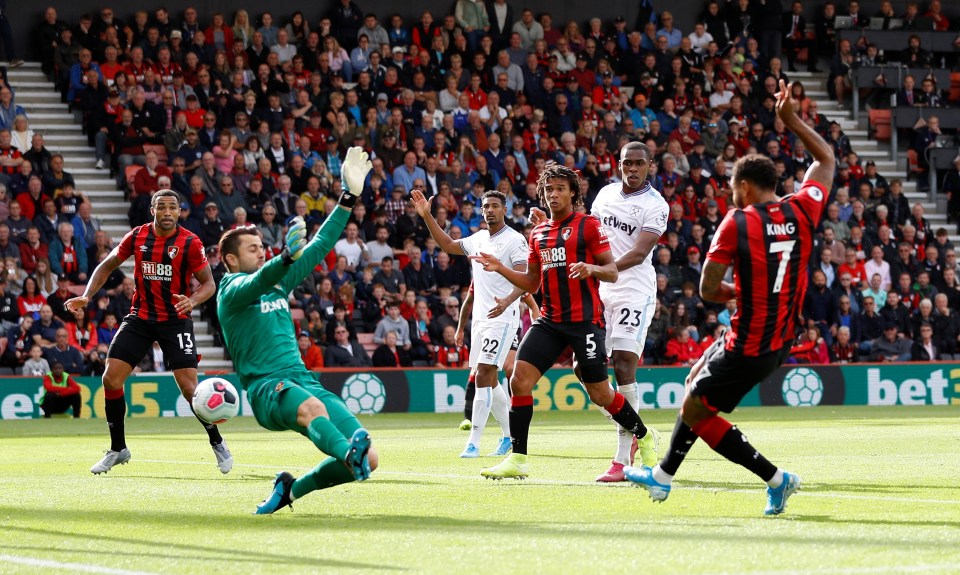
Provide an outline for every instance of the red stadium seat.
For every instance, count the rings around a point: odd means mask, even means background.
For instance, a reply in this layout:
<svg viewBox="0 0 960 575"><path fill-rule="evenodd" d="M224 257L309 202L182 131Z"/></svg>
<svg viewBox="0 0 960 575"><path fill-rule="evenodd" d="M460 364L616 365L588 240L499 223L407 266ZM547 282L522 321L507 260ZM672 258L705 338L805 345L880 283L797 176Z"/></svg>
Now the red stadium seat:
<svg viewBox="0 0 960 575"><path fill-rule="evenodd" d="M135 177L138 172L142 169L144 169L143 166L135 165L130 165L125 168L125 179L127 186L127 190L132 190Z"/></svg>
<svg viewBox="0 0 960 575"><path fill-rule="evenodd" d="M873 138L879 141L889 141L891 138L891 110L870 109L869 114L869 131Z"/></svg>

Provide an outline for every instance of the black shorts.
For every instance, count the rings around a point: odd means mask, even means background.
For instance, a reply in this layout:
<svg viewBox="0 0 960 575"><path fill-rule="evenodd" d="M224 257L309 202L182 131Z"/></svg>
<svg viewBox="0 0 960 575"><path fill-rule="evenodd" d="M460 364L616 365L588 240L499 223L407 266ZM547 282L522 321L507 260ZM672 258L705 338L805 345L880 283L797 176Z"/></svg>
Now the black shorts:
<svg viewBox="0 0 960 575"><path fill-rule="evenodd" d="M517 331L513 340L510 347L510 351L515 351L519 349L519 345L522 337L522 330L518 327Z"/></svg>
<svg viewBox="0 0 960 575"><path fill-rule="evenodd" d="M555 362L569 345L572 348L585 383L596 383L606 381L608 377L607 370L607 356L605 348L605 330L600 326L587 322L566 323L560 324L541 318L533 324L522 340L516 357L516 361L526 361L543 373L553 366Z"/></svg>
<svg viewBox="0 0 960 575"><path fill-rule="evenodd" d="M118 359L136 367L152 348L154 342L158 342L163 354L165 366L170 371L187 368L197 368L198 362L192 319L177 320L162 322L151 322L132 315L127 315L123 320L111 343L107 358Z"/></svg>
<svg viewBox="0 0 960 575"><path fill-rule="evenodd" d="M725 338L718 338L703 354L705 363L691 383L690 393L701 398L703 403L714 410L730 413L753 387L762 381L781 365L789 354L789 347L759 356L746 356L725 350Z"/></svg>

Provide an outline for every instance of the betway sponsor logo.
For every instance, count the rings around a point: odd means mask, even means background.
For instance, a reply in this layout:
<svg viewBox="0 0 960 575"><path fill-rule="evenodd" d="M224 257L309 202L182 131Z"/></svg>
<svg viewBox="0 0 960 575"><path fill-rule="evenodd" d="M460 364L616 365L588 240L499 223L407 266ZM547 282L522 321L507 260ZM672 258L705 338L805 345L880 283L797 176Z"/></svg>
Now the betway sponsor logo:
<svg viewBox="0 0 960 575"><path fill-rule="evenodd" d="M927 379L909 378L902 381L896 381L892 379L884 379L882 374L883 368L867 368L868 405L874 406L895 405L948 405L948 400L945 393L949 380L945 377L942 369L932 371Z"/></svg>
<svg viewBox="0 0 960 575"><path fill-rule="evenodd" d="M603 225L610 228L617 229L625 232L629 235L633 235L637 228L635 225L630 225L626 222L622 222L615 216L607 216L602 219Z"/></svg>
<svg viewBox="0 0 960 575"><path fill-rule="evenodd" d="M269 313L274 311L283 310L289 310L288 302L284 299L279 299L272 301L260 301L260 307L261 313Z"/></svg>

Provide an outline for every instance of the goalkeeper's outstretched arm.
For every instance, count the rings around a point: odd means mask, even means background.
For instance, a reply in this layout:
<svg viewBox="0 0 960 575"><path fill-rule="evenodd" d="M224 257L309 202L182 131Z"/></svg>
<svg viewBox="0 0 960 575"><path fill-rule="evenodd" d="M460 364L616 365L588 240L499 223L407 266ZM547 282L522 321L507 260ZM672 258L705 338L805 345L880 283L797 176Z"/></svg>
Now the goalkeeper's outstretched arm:
<svg viewBox="0 0 960 575"><path fill-rule="evenodd" d="M301 255L297 254L296 260L289 268L286 275L280 283L281 288L289 292L302 282L313 269L321 263L339 239L345 227L353 208L362 192L366 177L372 166L367 154L361 147L350 147L341 170L343 192L339 200L339 205L327 218L313 238L307 245Z"/></svg>

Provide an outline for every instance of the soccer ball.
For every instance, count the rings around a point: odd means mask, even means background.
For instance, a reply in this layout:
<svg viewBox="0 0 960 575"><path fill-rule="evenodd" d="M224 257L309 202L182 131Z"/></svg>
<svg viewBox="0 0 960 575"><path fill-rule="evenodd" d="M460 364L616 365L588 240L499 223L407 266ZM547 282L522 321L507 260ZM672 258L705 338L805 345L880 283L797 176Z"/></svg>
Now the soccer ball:
<svg viewBox="0 0 960 575"><path fill-rule="evenodd" d="M377 376L370 373L361 373L352 375L345 381L342 389L341 396L349 410L355 414L377 414L383 409L386 398L386 392L383 383Z"/></svg>
<svg viewBox="0 0 960 575"><path fill-rule="evenodd" d="M226 379L216 377L206 379L197 385L192 401L193 410L199 418L208 424L222 424L238 414L240 403L240 397L235 387Z"/></svg>
<svg viewBox="0 0 960 575"><path fill-rule="evenodd" d="M817 372L809 368L796 368L789 371L784 378L782 386L783 399L786 404L793 407L808 407L818 405L822 399L823 391L823 383Z"/></svg>

